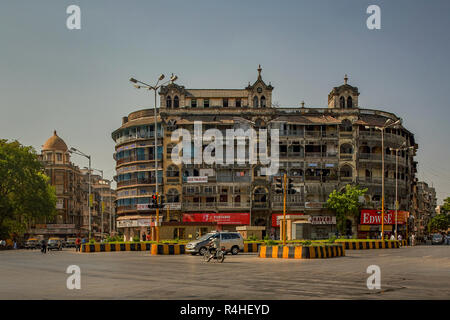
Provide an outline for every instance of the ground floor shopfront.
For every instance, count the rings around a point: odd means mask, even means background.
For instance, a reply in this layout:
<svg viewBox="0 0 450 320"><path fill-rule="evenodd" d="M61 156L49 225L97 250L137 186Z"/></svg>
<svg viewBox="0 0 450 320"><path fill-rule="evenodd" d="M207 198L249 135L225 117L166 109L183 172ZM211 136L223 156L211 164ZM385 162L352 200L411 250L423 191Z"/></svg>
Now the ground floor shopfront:
<svg viewBox="0 0 450 320"><path fill-rule="evenodd" d="M407 222L409 217L409 212L405 211L386 210L384 214L384 224L382 227L381 220L382 214L381 210L363 209L361 211L360 223L358 227L358 232L357 237L361 239L379 239L381 236L382 228L384 232L384 236L390 238L393 234L395 237L395 229L397 226L397 234L402 236L403 240L407 238L408 234Z"/></svg>

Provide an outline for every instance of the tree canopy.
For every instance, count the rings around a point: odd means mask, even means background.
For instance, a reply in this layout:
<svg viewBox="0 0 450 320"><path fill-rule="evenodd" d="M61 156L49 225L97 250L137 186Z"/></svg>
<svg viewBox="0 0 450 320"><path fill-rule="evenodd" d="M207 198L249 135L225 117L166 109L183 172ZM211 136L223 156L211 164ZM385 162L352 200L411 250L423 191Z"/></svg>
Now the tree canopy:
<svg viewBox="0 0 450 320"><path fill-rule="evenodd" d="M0 237L4 239L11 236L12 233L20 234L26 231L29 221L46 217L52 218L56 211L56 199L55 190L49 183L43 167L32 147L22 145L17 141L10 142L0 139Z"/></svg>
<svg viewBox="0 0 450 320"><path fill-rule="evenodd" d="M444 199L444 202L441 208L441 213L445 213L449 214L450 212L450 197L446 197L448 198Z"/></svg>
<svg viewBox="0 0 450 320"><path fill-rule="evenodd" d="M345 234L345 225L347 218L352 217L357 217L359 213L360 204L359 200L360 196L362 196L367 192L368 188L362 189L356 185L347 184L342 192L335 190L330 194L325 206L330 209L334 210L336 213L336 221L338 230L341 234Z"/></svg>
<svg viewBox="0 0 450 320"><path fill-rule="evenodd" d="M429 232L434 232L447 231L448 228L450 224L450 216L445 214L438 214L431 219L428 225L428 228Z"/></svg>

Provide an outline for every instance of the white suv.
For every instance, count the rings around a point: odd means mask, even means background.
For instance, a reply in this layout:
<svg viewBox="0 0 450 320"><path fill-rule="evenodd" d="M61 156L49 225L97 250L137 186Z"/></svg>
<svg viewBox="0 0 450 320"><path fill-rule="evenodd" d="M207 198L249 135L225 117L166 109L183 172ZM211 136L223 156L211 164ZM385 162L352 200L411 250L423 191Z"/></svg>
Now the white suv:
<svg viewBox="0 0 450 320"><path fill-rule="evenodd" d="M240 251L244 251L244 241L240 233L236 232L212 232L205 235L196 240L189 242L186 246L186 252L196 255L198 253L203 255L207 249L206 248L210 240L214 237L220 237L221 247L225 247L225 252L231 252L234 256Z"/></svg>

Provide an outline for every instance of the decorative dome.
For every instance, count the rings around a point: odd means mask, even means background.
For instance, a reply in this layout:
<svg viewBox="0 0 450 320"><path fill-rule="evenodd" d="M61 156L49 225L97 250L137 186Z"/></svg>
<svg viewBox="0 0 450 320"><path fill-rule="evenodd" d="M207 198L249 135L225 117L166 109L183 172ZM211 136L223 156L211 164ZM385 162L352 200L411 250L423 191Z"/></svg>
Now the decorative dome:
<svg viewBox="0 0 450 320"><path fill-rule="evenodd" d="M53 136L48 139L43 146L42 151L55 150L67 152L68 148L66 144L57 134L56 130L55 129Z"/></svg>

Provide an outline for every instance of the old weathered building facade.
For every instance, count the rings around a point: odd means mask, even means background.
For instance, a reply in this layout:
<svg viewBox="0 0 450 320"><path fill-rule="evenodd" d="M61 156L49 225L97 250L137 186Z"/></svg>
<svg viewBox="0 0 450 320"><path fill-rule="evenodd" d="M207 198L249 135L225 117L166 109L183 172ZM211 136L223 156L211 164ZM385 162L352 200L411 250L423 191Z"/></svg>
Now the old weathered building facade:
<svg viewBox="0 0 450 320"><path fill-rule="evenodd" d="M63 237L88 236L89 229L88 187L89 185L88 170L81 169L71 161L71 155L65 142L58 136L56 130L54 133L44 144L39 157L44 166L46 174L49 178L49 182L55 189L57 200L56 207L57 215L51 219L47 219L43 221L33 221L30 226L29 235L34 236L48 237L52 236ZM101 226L101 200L105 201L104 210L104 232L109 233L110 212L114 215L115 192L111 189L111 184L97 175L91 175L91 181L93 202L91 208L92 235L100 236Z"/></svg>
<svg viewBox="0 0 450 320"><path fill-rule="evenodd" d="M194 156L196 143L204 152L212 139L206 130L217 129L226 137L226 130L253 129L258 133L257 140L262 141L261 131L268 130L267 152L271 153L272 131L277 129L279 133L279 170L275 176L286 174L291 180L296 193L287 195L287 210L290 215L300 215L306 218L297 228L297 236L308 238L326 238L335 232L333 213L323 207L329 195L334 189L340 190L350 183L368 187L364 208L381 208L381 176L385 174L385 203L387 209L394 209L395 197L395 155L389 149L404 146L417 148L413 134L401 125L384 129L385 173L381 169L382 152L380 131L376 128L399 119L396 115L384 111L360 108L359 103L359 89L349 84L346 76L343 84L332 89L328 96L328 107L322 108L295 107L275 107L271 104L274 87L263 80L260 67L256 81L241 89L188 89L180 85L172 83L161 88L157 131L154 127L153 109L146 109L134 112L123 118L121 127L111 133L116 145L114 157L116 162L118 224L128 237L145 231L149 224L144 221L154 216L155 211L147 206L155 189L154 136L156 130L158 139L158 174L161 192L165 198L166 208L160 213L164 220L207 222L212 220L226 229L232 229L238 225L250 225L265 226L267 235L279 232L277 218L282 212L282 195L275 192L275 177L264 175L263 169L268 164L243 162L234 154L235 163L211 164L193 162L177 164L172 157L173 150ZM401 151L399 155L398 187L401 211L410 209L412 187L415 183L416 165L413 152ZM172 134L178 129L185 129L194 139L191 150L179 149L180 138L173 139ZM356 221L349 221L349 230L357 231ZM196 135L195 124L201 122L201 133ZM249 148L247 140L246 157L248 161ZM238 143L234 141L236 151ZM224 149L224 158L228 152Z"/></svg>

